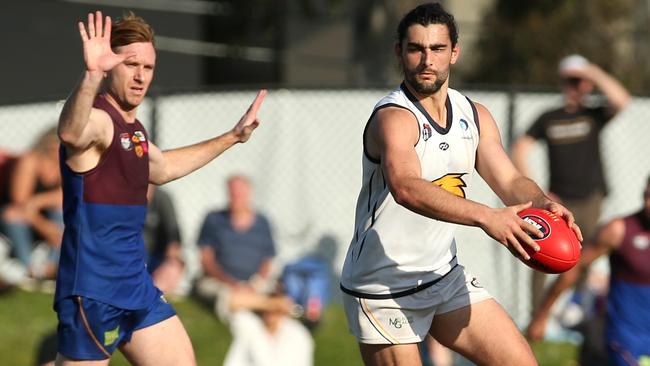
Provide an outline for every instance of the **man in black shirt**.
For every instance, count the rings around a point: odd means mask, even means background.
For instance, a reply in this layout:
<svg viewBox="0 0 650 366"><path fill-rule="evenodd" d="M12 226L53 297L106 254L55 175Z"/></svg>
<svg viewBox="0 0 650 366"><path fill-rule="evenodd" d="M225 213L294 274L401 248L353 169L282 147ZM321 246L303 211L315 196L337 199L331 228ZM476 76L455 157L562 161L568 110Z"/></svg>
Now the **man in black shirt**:
<svg viewBox="0 0 650 366"><path fill-rule="evenodd" d="M579 55L573 55L563 59L559 65L564 103L562 107L544 112L513 145L512 152L513 161L522 173L529 176L526 162L530 151L537 140L543 140L547 143L550 175L549 197L562 204L574 213L576 222L581 229L587 246L594 236L601 211L602 202L607 190L600 152L599 136L606 124L630 102L630 96L626 89L614 78L596 65ZM539 272L533 272L532 299L533 310L539 305L543 291L545 276ZM598 106L589 106L584 102L594 88L598 88L608 103ZM585 330L581 360L586 361L586 354L593 353L593 349L602 348L589 343L598 342L599 336L592 340Z"/></svg>

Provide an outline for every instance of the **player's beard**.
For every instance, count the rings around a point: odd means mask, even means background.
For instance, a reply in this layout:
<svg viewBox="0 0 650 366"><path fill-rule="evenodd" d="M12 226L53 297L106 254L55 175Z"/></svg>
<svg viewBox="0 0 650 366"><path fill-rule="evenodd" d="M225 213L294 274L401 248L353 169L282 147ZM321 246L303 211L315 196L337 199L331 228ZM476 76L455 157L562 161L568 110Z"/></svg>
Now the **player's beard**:
<svg viewBox="0 0 650 366"><path fill-rule="evenodd" d="M419 94L423 96L429 96L434 94L438 92L447 80L449 75L449 71L443 72L434 72L436 77L434 81L430 82L423 82L417 79L417 75L422 70L416 70L412 71L408 70L404 70L405 79L414 90Z"/></svg>

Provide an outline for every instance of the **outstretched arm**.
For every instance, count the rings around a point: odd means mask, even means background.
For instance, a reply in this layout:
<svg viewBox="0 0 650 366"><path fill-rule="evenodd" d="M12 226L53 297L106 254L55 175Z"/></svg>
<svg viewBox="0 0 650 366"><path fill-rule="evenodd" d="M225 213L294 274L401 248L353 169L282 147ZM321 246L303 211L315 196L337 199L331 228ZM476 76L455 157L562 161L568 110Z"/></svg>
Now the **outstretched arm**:
<svg viewBox="0 0 650 366"><path fill-rule="evenodd" d="M622 242L625 232L625 225L622 219L616 219L611 221L602 228L598 234L595 243L584 247L579 261L576 266L568 271L561 274L551 286L540 306L536 311L529 325L527 332L530 339L536 341L542 339L545 333L546 323L552 307L562 293L566 290L574 285L582 273L587 270L590 264L598 258L609 253L613 250L619 247Z"/></svg>
<svg viewBox="0 0 650 366"><path fill-rule="evenodd" d="M250 137L253 131L258 127L260 122L257 117L257 113L267 93L267 90L260 90L249 108L232 130L211 139L192 145L162 152L154 145L150 144L149 156L150 162L150 182L160 185L184 176L205 165L217 157L226 150L238 143L246 142Z"/></svg>
<svg viewBox="0 0 650 366"><path fill-rule="evenodd" d="M461 224L481 227L486 233L523 258L530 258L521 245L526 245L537 250L538 246L526 232L540 235L539 231L519 218L516 213L530 205L526 204L500 209L494 209L473 201L452 194L421 177L421 166L414 147L419 133L415 118L410 112L397 108L385 108L376 113L368 128L367 141L368 152L379 159L390 190L396 202L414 212L435 219Z"/></svg>
<svg viewBox="0 0 650 366"><path fill-rule="evenodd" d="M535 143L536 142L534 138L528 135L524 134L517 139L513 144L511 150L512 161L516 168L526 177L530 177L530 174L528 170L527 159Z"/></svg>
<svg viewBox="0 0 650 366"><path fill-rule="evenodd" d="M497 125L490 113L483 105L476 103L476 105L481 123L481 135L477 153L477 169L479 173L504 203L508 205L518 204L524 202L532 202L532 206L546 209L564 218L580 240L582 240L582 236L571 212L563 206L547 197L537 184L518 171L503 149Z"/></svg>
<svg viewBox="0 0 650 366"><path fill-rule="evenodd" d="M89 149L93 144L99 141L104 142L110 138L111 130L107 120L98 116L97 111L93 111L92 104L98 92L105 73L131 56L129 53L115 54L110 48L111 22L110 17L106 17L104 22L100 10L93 14L88 14L88 23L85 27L82 21L78 23L79 30L83 45L84 59L86 68L79 83L65 103L59 119L58 131L61 141L72 153L79 152Z"/></svg>

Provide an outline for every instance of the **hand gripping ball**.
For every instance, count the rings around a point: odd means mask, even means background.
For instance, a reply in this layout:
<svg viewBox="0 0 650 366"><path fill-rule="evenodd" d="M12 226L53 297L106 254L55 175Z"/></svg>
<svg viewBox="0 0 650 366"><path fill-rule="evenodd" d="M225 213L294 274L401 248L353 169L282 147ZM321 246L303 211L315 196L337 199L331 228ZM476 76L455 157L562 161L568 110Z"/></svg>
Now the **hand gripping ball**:
<svg viewBox="0 0 650 366"><path fill-rule="evenodd" d="M523 220L535 226L543 233L543 237L531 236L541 248L538 252L534 252L531 248L524 246L525 250L531 257L529 261L521 260L527 265L536 270L547 273L561 273L573 268L579 259L581 246L575 234L564 219L547 210L536 208L530 208L520 211L518 214Z"/></svg>

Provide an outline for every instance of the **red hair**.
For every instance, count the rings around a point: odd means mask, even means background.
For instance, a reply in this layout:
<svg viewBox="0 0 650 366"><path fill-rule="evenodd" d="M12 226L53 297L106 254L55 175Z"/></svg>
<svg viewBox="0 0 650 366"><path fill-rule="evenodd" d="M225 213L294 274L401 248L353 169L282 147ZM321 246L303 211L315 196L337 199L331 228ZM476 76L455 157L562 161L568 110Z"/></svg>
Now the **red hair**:
<svg viewBox="0 0 650 366"><path fill-rule="evenodd" d="M130 11L123 16L123 17L116 20L112 27L111 36L111 47L114 51L118 47L125 46L129 44L140 42L149 42L155 45L153 28L142 18Z"/></svg>

